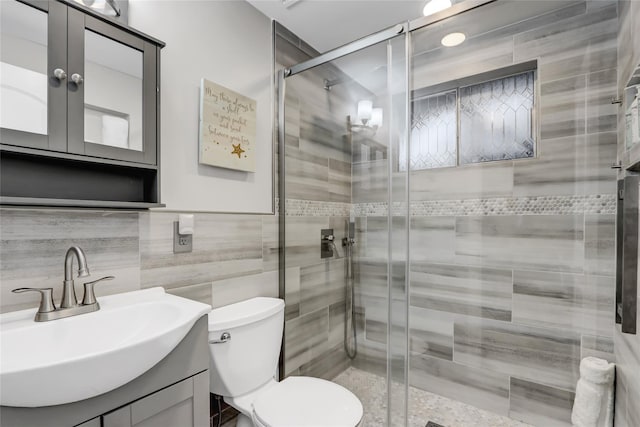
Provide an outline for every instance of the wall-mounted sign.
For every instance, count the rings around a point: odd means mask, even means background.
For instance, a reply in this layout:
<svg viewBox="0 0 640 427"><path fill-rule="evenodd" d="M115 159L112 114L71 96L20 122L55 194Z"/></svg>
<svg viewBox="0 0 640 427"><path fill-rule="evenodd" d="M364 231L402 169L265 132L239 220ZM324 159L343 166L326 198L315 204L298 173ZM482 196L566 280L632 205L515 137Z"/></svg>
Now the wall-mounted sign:
<svg viewBox="0 0 640 427"><path fill-rule="evenodd" d="M250 172L255 172L256 116L256 101L210 81L202 78L201 85L199 155L199 162L203 164L225 168Z"/></svg>

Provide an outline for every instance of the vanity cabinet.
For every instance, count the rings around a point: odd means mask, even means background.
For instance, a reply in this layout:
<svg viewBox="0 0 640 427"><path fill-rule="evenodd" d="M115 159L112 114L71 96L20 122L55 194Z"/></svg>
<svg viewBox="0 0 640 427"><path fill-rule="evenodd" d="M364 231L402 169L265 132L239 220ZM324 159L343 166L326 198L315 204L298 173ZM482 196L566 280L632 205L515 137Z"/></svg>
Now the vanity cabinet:
<svg viewBox="0 0 640 427"><path fill-rule="evenodd" d="M36 408L0 406L0 425L4 427L135 427L208 427L210 422L209 393L210 388L208 330L208 317L205 315L199 319L178 346L154 367L129 383L107 393L86 400L60 405ZM118 369L112 366L104 369Z"/></svg>
<svg viewBox="0 0 640 427"><path fill-rule="evenodd" d="M7 0L1 2L1 40L0 58L2 86L2 114L0 118L1 204L24 204L134 207L159 206L159 141L160 91L159 87L160 53L164 43L72 1L58 0Z"/></svg>
<svg viewBox="0 0 640 427"><path fill-rule="evenodd" d="M208 388L208 371L173 385L124 407L102 416L102 427L147 427L200 426L204 427L208 426L210 421L207 415L209 411Z"/></svg>

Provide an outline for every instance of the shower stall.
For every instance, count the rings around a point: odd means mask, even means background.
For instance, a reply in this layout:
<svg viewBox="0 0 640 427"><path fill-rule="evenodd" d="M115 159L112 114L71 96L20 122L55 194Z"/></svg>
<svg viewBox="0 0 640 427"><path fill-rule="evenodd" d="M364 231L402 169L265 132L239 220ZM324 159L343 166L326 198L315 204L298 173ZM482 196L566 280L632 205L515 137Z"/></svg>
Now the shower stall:
<svg viewBox="0 0 640 427"><path fill-rule="evenodd" d="M278 106L280 253L280 294L286 300L285 329L280 376L309 375L333 380L352 390L364 402L366 426L425 426L429 422L448 426L569 425L580 358L591 355L613 359L615 260L616 161L618 107L610 102L617 95L617 1L467 0L433 15L399 24L321 55L279 24L275 23Z"/></svg>

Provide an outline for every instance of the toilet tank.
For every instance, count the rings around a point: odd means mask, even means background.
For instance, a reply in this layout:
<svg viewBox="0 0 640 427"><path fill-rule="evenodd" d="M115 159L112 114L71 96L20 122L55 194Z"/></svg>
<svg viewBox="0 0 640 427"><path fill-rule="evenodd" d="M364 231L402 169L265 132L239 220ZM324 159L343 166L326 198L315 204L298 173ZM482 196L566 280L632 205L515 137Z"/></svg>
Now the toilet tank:
<svg viewBox="0 0 640 427"><path fill-rule="evenodd" d="M208 316L209 341L218 340L224 332L230 333L230 339L223 343L209 344L210 356L210 392L223 396L236 397L252 391L265 384L275 376L277 369L282 339L284 316L284 301L276 298L258 297L212 310Z"/></svg>

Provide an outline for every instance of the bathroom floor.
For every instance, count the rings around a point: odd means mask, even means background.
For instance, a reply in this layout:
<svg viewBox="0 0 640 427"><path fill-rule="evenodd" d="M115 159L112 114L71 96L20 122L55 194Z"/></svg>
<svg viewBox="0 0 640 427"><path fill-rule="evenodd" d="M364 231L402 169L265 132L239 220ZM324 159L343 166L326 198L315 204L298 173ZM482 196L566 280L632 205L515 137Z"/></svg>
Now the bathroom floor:
<svg viewBox="0 0 640 427"><path fill-rule="evenodd" d="M425 427L429 421L447 427L531 427L530 425L502 416L450 399L412 387L409 387L409 427ZM339 374L333 381L347 388L359 397L364 407L364 427L385 426L386 414L386 396L387 388L385 378L352 367ZM398 384L398 393L402 387Z"/></svg>
<svg viewBox="0 0 640 427"><path fill-rule="evenodd" d="M527 424L502 416L450 399L412 387L409 387L409 414L408 427L425 427L429 421L443 427L534 427ZM386 396L387 390L386 381L383 377L354 368L350 367L332 380L352 391L361 401L364 407L364 420L363 427L377 427L386 425ZM236 427L235 418L225 423L221 427ZM397 387L397 394L402 392L400 385L393 385L392 394Z"/></svg>

